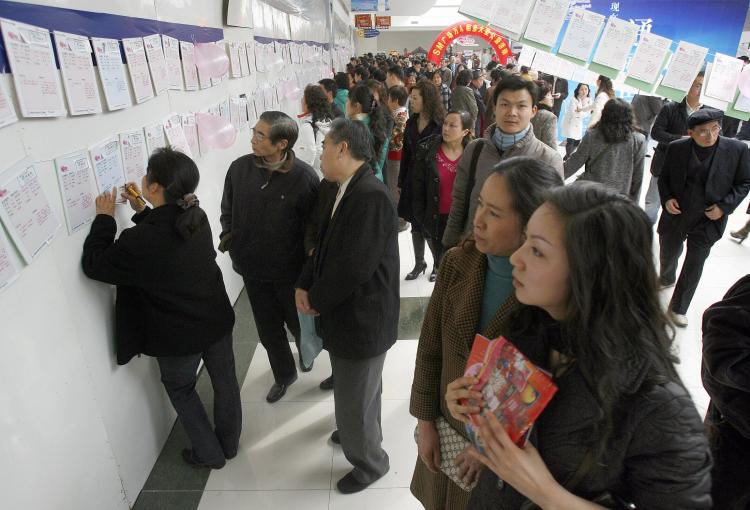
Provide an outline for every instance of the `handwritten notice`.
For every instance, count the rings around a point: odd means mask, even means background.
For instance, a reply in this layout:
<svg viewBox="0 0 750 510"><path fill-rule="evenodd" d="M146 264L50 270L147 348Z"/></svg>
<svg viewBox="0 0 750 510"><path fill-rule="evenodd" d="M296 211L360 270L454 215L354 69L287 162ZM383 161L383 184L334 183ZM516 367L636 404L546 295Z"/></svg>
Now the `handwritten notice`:
<svg viewBox="0 0 750 510"><path fill-rule="evenodd" d="M174 149L182 152L192 158L193 156L182 126L181 114L173 114L164 123L164 129L170 146Z"/></svg>
<svg viewBox="0 0 750 510"><path fill-rule="evenodd" d="M93 170L86 150L80 150L55 158L55 167L59 186L63 202L65 217L69 235L73 235L93 220L96 215L95 206L96 188L93 175Z"/></svg>
<svg viewBox="0 0 750 510"><path fill-rule="evenodd" d="M559 49L559 53L586 62L589 58L592 52L594 46L603 28L605 20L605 16L597 13L579 8L575 8L570 18L568 26Z"/></svg>
<svg viewBox="0 0 750 510"><path fill-rule="evenodd" d="M180 40L180 47L182 59L182 66L186 90L198 90L199 86L198 73L195 61L194 44Z"/></svg>
<svg viewBox="0 0 750 510"><path fill-rule="evenodd" d="M620 71L624 69L633 46L637 40L638 28L635 23L627 21L614 17L610 17L604 29L602 39L598 46L592 61Z"/></svg>
<svg viewBox="0 0 750 510"><path fill-rule="evenodd" d="M0 82L0 128L7 126L18 121L14 106L7 93L3 84Z"/></svg>
<svg viewBox="0 0 750 510"><path fill-rule="evenodd" d="M705 95L726 102L730 102L735 99L739 78L743 68L743 62L736 58L726 55L720 53L716 53L710 75L706 81L705 91Z"/></svg>
<svg viewBox="0 0 750 510"><path fill-rule="evenodd" d="M240 42L238 47L241 73L241 76L244 77L250 75L250 67L247 54L248 48L248 44Z"/></svg>
<svg viewBox="0 0 750 510"><path fill-rule="evenodd" d="M628 68L627 73L629 77L643 81L652 85L657 80L672 42L671 40L649 32L643 32L634 56Z"/></svg>
<svg viewBox="0 0 750 510"><path fill-rule="evenodd" d="M240 55L240 46L244 46L244 43L232 41L228 45L229 54L231 73L232 78L238 78L242 76L241 64Z"/></svg>
<svg viewBox="0 0 750 510"><path fill-rule="evenodd" d="M489 22L492 18L493 13L495 6L495 0L463 0L459 9L460 13L480 19Z"/></svg>
<svg viewBox="0 0 750 510"><path fill-rule="evenodd" d="M161 122L150 125L144 127L147 149L149 156L157 149L167 147L167 143L165 135L163 123Z"/></svg>
<svg viewBox="0 0 750 510"><path fill-rule="evenodd" d="M170 89L173 90L183 90L183 82L180 55L179 40L175 38L166 35L162 35L162 40L169 79Z"/></svg>
<svg viewBox="0 0 750 510"><path fill-rule="evenodd" d="M517 37L524 31L534 5L534 0L495 0L495 5L490 22L506 34Z"/></svg>
<svg viewBox="0 0 750 510"><path fill-rule="evenodd" d="M553 47L557 40L562 29L568 10L569 0L537 0L529 20L524 36L525 38L539 43L549 47Z"/></svg>
<svg viewBox="0 0 750 510"><path fill-rule="evenodd" d="M114 188L118 189L123 188L126 181L124 173L119 141L118 137L112 137L96 144L89 149L99 194L110 191Z"/></svg>
<svg viewBox="0 0 750 510"><path fill-rule="evenodd" d="M197 124L195 114L193 113L189 113L181 115L181 121L186 140L191 152L194 157L200 156L201 152L199 145Z"/></svg>
<svg viewBox="0 0 750 510"><path fill-rule="evenodd" d="M139 38L129 38L122 40L135 97L137 103L140 104L154 97L152 82L146 56L143 39Z"/></svg>
<svg viewBox="0 0 750 510"><path fill-rule="evenodd" d="M137 129L119 133L119 140L126 182L134 182L140 185L141 179L146 174L146 170L148 158L146 139L142 129Z"/></svg>
<svg viewBox="0 0 750 510"><path fill-rule="evenodd" d="M49 199L45 194L41 185L34 165L27 160L22 160L0 176L0 218L4 224L25 262L29 265L52 240L60 226L59 222L52 209Z"/></svg>
<svg viewBox="0 0 750 510"><path fill-rule="evenodd" d="M121 59L119 42L113 39L91 38L92 42L98 70L104 92L107 108L111 111L118 110L132 105L123 63Z"/></svg>
<svg viewBox="0 0 750 510"><path fill-rule="evenodd" d="M691 86L702 66L708 51L707 48L695 45L681 40L677 49L673 55L661 85L675 89L683 92L687 92Z"/></svg>
<svg viewBox="0 0 750 510"><path fill-rule="evenodd" d="M49 31L43 28L16 22L0 18L0 25L10 65L22 116L27 117L49 117L64 116L67 112L64 104L63 93L56 65Z"/></svg>
<svg viewBox="0 0 750 510"><path fill-rule="evenodd" d="M170 83L167 65L162 45L161 37L158 33L149 36L143 37L143 41L150 71L153 85L157 95L164 93L170 87Z"/></svg>
<svg viewBox="0 0 750 510"><path fill-rule="evenodd" d="M11 243L2 227L0 227L0 292L9 287L20 275L21 269L12 253Z"/></svg>
<svg viewBox="0 0 750 510"><path fill-rule="evenodd" d="M79 115L101 113L102 109L96 77L93 64L91 45L87 37L59 32L54 32L55 43L60 61L61 73L71 115Z"/></svg>

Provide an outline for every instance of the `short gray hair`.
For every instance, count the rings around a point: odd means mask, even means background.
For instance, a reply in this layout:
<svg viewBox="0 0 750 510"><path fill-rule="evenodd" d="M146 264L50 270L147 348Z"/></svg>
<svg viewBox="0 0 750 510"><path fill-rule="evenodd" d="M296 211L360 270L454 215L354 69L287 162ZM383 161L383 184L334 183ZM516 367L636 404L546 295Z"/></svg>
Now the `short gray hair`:
<svg viewBox="0 0 750 510"><path fill-rule="evenodd" d="M260 116L259 120L268 123L270 126L269 138L271 143L275 144L282 140L287 140L288 143L287 150L292 149L296 142L298 137L298 126L297 122L285 113L280 111L265 111Z"/></svg>
<svg viewBox="0 0 750 510"><path fill-rule="evenodd" d="M372 164L374 157L374 149L373 151L374 140L369 129L363 122L345 118L339 118L334 120L328 133L326 139L332 141L337 144L343 141L347 142L352 158L359 161L365 161Z"/></svg>

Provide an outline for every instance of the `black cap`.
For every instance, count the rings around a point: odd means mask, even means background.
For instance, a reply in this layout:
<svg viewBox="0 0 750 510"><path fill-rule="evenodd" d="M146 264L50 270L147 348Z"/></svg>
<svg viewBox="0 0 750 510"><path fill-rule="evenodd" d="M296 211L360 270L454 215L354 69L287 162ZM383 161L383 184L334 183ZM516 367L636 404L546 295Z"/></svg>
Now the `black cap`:
<svg viewBox="0 0 750 510"><path fill-rule="evenodd" d="M723 117L723 111L713 108L702 108L690 115L688 119L688 128L692 129L696 126L714 121L721 121Z"/></svg>
<svg viewBox="0 0 750 510"><path fill-rule="evenodd" d="M484 77L484 73L483 70L479 69L476 69L472 71L472 79L478 79Z"/></svg>

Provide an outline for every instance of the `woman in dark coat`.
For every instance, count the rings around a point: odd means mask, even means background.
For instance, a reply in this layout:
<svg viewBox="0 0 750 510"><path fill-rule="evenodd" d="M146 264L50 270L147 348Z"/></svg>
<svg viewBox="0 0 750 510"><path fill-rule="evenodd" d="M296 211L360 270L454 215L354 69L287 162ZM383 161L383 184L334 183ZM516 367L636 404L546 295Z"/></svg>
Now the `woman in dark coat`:
<svg viewBox="0 0 750 510"><path fill-rule="evenodd" d="M537 365L551 373L558 390L535 424L528 444L520 447L513 443L492 412L478 416L483 404L480 393L469 389L476 379L464 376L448 385L445 399L453 417L465 422L475 414L486 455L470 453L488 466L473 493L468 508L502 510L528 508L533 504L543 508L632 508L654 509L711 509L711 458L700 418L675 369L671 345L674 330L660 305L652 251L653 233L646 213L627 198L596 183L585 182L554 189L528 222L524 244L510 257L517 299L528 307L515 320L508 338ZM479 405L461 406L458 398L476 398Z"/></svg>
<svg viewBox="0 0 750 510"><path fill-rule="evenodd" d="M157 358L164 386L193 447L182 451L183 459L189 464L218 469L237 454L241 424L241 408L232 347L233 311L225 289L220 269L216 263L210 226L194 192L198 185L199 173L195 164L187 155L168 149L161 149L151 156L142 184L144 197L154 208L146 207L137 185L129 183L128 188L133 193L122 193L136 212L132 219L136 226L124 230L116 241L117 226L114 217L116 190L102 194L96 200L96 216L84 245L82 263L84 273L90 278L117 286L115 330L118 364L125 364L135 355L146 354ZM202 358L214 386L214 429L195 390L196 373Z"/></svg>

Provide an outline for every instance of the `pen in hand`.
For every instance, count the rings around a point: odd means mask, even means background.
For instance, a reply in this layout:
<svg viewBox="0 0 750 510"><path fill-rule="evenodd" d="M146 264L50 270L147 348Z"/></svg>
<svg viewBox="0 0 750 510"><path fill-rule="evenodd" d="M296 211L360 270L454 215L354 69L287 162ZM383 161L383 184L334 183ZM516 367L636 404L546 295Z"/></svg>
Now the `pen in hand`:
<svg viewBox="0 0 750 510"><path fill-rule="evenodd" d="M126 191L140 203L141 205L146 206L146 202L131 183L126 186Z"/></svg>

